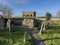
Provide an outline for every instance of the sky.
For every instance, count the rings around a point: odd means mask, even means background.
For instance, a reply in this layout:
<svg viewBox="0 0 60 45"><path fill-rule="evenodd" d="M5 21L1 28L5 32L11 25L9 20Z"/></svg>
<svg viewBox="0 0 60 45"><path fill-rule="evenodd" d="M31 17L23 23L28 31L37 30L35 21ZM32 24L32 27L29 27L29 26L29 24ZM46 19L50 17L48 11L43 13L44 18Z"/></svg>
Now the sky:
<svg viewBox="0 0 60 45"><path fill-rule="evenodd" d="M46 16L44 15L48 12L52 14L52 16L54 16L55 17L57 13L60 9L60 0L0 0L0 6L5 5L10 6L8 7L12 8L13 12L13 16L22 16L22 12L27 12L36 11L36 15L39 16Z"/></svg>

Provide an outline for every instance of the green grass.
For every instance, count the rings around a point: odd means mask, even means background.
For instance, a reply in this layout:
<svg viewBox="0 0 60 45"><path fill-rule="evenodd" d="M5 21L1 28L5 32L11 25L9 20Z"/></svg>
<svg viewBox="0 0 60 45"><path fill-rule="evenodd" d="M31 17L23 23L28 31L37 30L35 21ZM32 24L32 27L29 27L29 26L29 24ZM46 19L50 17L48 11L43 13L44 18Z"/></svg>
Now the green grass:
<svg viewBox="0 0 60 45"><path fill-rule="evenodd" d="M53 20L52 22L51 20L51 25L60 25L58 20Z"/></svg>
<svg viewBox="0 0 60 45"><path fill-rule="evenodd" d="M60 26L51 26L50 29L46 29L44 32L43 30L44 34L42 34L38 33L38 34L42 40L43 40L46 45L60 45Z"/></svg>
<svg viewBox="0 0 60 45"><path fill-rule="evenodd" d="M9 34L8 30L2 30L4 31L0 31L0 45L33 45L33 42L29 33L28 31L28 39L25 43L24 40L24 32L26 32L22 30L20 31L15 31L14 33L10 34ZM3 39L2 40L2 38L3 38ZM6 40L5 41L5 39L6 39Z"/></svg>

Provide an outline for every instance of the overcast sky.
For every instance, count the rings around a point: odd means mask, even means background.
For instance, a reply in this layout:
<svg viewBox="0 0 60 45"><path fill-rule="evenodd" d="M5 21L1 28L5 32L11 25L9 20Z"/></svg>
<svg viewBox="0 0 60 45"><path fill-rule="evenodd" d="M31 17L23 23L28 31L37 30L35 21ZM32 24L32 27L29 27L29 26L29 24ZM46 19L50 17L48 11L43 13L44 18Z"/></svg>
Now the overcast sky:
<svg viewBox="0 0 60 45"><path fill-rule="evenodd" d="M43 16L47 13L45 12L49 12L53 15L51 16L56 16L57 11L59 11L60 9L60 0L0 0L0 7L2 5L6 5L10 7L14 10L14 14L12 15L17 16L21 16L23 11L27 12L28 11L32 12L30 11L36 11L36 15L39 16Z"/></svg>

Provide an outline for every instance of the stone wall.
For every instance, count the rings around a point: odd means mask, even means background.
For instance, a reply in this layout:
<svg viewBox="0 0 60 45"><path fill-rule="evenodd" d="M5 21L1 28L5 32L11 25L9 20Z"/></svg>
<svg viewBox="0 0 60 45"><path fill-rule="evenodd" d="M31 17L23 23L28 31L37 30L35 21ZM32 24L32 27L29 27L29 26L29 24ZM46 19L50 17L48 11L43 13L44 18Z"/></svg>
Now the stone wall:
<svg viewBox="0 0 60 45"><path fill-rule="evenodd" d="M34 27L34 21L35 20L31 19L27 18L29 19L25 18L22 22L23 25L26 26L30 27L30 28Z"/></svg>
<svg viewBox="0 0 60 45"><path fill-rule="evenodd" d="M22 23L24 26L28 26L30 28L37 27L41 24L41 20L38 20L34 18L25 18L22 22ZM39 24L38 25L38 23L39 23Z"/></svg>

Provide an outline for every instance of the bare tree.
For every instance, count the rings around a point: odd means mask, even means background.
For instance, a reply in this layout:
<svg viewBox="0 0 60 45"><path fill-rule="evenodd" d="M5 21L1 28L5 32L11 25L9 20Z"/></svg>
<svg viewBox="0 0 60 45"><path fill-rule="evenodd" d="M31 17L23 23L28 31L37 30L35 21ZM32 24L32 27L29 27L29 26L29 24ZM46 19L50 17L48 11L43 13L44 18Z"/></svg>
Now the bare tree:
<svg viewBox="0 0 60 45"><path fill-rule="evenodd" d="M8 18L8 22L7 20L8 24L9 25L7 25L9 29L9 33L11 31L11 27L10 23L11 25L10 21L11 23L10 18L12 14L13 14L12 9L7 6L0 6L0 10L2 14L3 18Z"/></svg>
<svg viewBox="0 0 60 45"><path fill-rule="evenodd" d="M5 17L11 17L11 16L13 13L12 9L7 6L0 6L0 10L4 18Z"/></svg>

